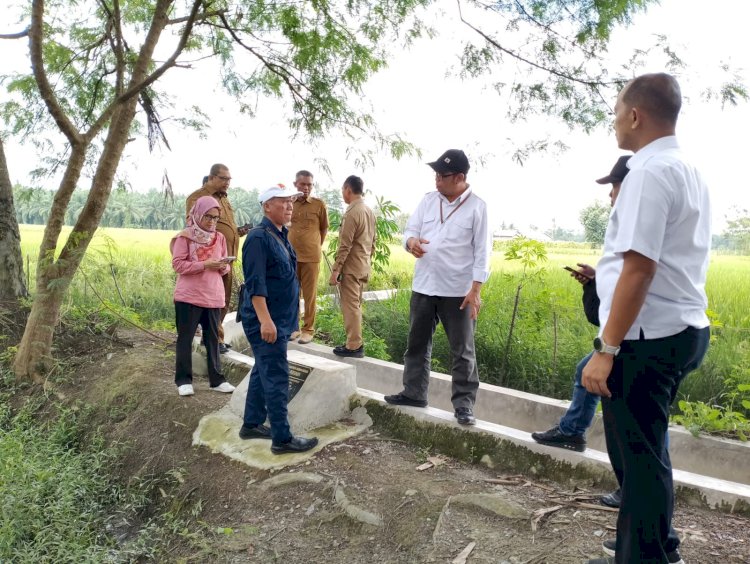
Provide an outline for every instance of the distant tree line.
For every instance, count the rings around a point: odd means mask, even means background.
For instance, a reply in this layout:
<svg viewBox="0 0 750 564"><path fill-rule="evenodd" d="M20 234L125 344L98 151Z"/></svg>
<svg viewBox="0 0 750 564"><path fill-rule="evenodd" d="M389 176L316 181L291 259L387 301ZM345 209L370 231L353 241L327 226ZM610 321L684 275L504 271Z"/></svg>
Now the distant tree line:
<svg viewBox="0 0 750 564"><path fill-rule="evenodd" d="M171 197L153 188L145 193L123 190L114 190L109 200L100 225L106 227L140 228L145 229L178 230L184 228L186 212L185 205L187 195L175 195ZM15 185L14 190L15 209L18 222L25 224L46 224L51 208L54 191ZM235 220L239 226L248 223L257 224L262 218L262 210L258 200L259 193L257 189L246 190L241 188L231 188L230 199L235 212ZM88 190L75 190L65 216L65 225L74 225L88 197Z"/></svg>

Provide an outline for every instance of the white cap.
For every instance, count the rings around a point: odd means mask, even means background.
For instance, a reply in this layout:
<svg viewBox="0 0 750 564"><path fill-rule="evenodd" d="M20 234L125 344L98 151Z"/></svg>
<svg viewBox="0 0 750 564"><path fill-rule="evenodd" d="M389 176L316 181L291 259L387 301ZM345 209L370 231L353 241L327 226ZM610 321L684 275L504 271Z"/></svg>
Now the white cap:
<svg viewBox="0 0 750 564"><path fill-rule="evenodd" d="M260 194L259 199L261 205L273 198L280 198L297 197L303 195L303 193L295 188L288 188L280 184L267 189Z"/></svg>

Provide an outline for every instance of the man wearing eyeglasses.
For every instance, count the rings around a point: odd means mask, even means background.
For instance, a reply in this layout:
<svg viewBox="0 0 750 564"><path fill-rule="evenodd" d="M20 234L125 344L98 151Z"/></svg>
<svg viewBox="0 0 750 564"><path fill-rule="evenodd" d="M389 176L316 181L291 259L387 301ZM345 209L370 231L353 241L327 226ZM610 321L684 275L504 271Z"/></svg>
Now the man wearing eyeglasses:
<svg viewBox="0 0 750 564"><path fill-rule="evenodd" d="M305 169L296 173L294 185L303 195L294 202L294 210L289 231L289 239L297 254L297 272L302 296L304 300L304 323L301 328L301 334L293 333L292 339L299 335L299 344L305 344L313 341L316 310L317 289L320 263L322 255L322 245L325 239L329 225L326 204L321 199L315 198L311 194L313 187L313 174Z"/></svg>
<svg viewBox="0 0 750 564"><path fill-rule="evenodd" d="M247 228L238 228L235 221L233 209L227 197L227 191L232 178L226 165L218 163L211 166L209 174L202 187L188 196L186 204L186 215L197 200L203 196L213 196L219 204L220 212L220 218L217 225L217 229L226 238L228 256L238 256L239 238L247 233ZM232 294L233 270L231 267L228 273L223 276L225 295L225 305L221 312L221 321L225 317L228 310ZM219 323L219 351L222 355L227 352L229 346L224 343L224 333L222 324Z"/></svg>
<svg viewBox="0 0 750 564"><path fill-rule="evenodd" d="M441 322L449 341L453 364L451 370L454 414L459 424L473 426L476 422L473 412L479 381L474 342L475 323L481 307L480 289L489 276L491 248L489 234L486 203L472 191L466 180L470 165L464 151L451 149L429 165L435 172L436 191L426 194L414 213L410 216L404 235L404 248L417 259L410 303L410 326L406 351L404 357L403 392L384 397L389 404L426 407L430 372L432 341L437 322Z"/></svg>

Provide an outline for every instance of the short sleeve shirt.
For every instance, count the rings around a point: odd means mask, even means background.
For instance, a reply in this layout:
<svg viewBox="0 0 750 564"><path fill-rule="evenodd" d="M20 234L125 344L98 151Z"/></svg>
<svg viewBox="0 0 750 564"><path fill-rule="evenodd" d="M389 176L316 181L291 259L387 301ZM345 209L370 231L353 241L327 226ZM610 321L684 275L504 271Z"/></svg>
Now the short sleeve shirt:
<svg viewBox="0 0 750 564"><path fill-rule="evenodd" d="M597 291L601 301L599 316L603 330L609 317L614 291L623 269L625 252L634 251L657 263L656 271L639 314L625 336L626 340L662 338L676 334L688 327L703 328L709 324L705 311L707 306L705 287L711 240L711 212L708 188L698 171L686 161L673 135L656 140L639 150L628 162L630 171L624 181L616 203L612 210L605 238L603 257L597 267Z"/></svg>
<svg viewBox="0 0 750 564"><path fill-rule="evenodd" d="M298 262L319 262L321 258L322 243L321 236L328 228L328 217L326 205L322 200L312 197L295 201L293 214L289 231L289 240L297 254Z"/></svg>

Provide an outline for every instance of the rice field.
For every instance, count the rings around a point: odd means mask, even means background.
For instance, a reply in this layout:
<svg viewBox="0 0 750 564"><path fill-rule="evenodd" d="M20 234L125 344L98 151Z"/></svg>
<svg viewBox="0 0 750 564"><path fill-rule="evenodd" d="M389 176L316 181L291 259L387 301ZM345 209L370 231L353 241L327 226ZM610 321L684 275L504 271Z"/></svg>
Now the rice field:
<svg viewBox="0 0 750 564"><path fill-rule="evenodd" d="M589 351L596 329L586 322L580 303L581 287L561 267L581 262L596 265L600 251L580 245L566 247L553 244L548 247L548 260L540 277L523 288L518 319L508 351L507 344L512 308L521 268L517 262L505 261L502 252L493 252L491 277L483 290L484 307L478 323L477 348L482 380L555 397L568 397L575 363ZM68 295L65 307L101 308L100 297L113 306L128 311L147 326L173 327L172 293L175 279L168 250L173 231L107 228L98 231ZM683 397L710 402L719 402L732 383L750 383L750 307L750 256L713 255L707 285L710 315L714 326L711 349L703 366L686 380L681 389ZM388 357L398 362L403 353L408 325L408 291L392 301L367 305L365 318L366 328L385 342ZM397 245L393 245L390 266L386 274L373 274L369 288L409 288L415 259ZM22 251L30 266L29 279L33 291L35 265L43 226L21 225ZM437 331L434 354L436 370L445 370L449 360L444 335ZM319 281L319 293L328 293L328 270L323 265Z"/></svg>

